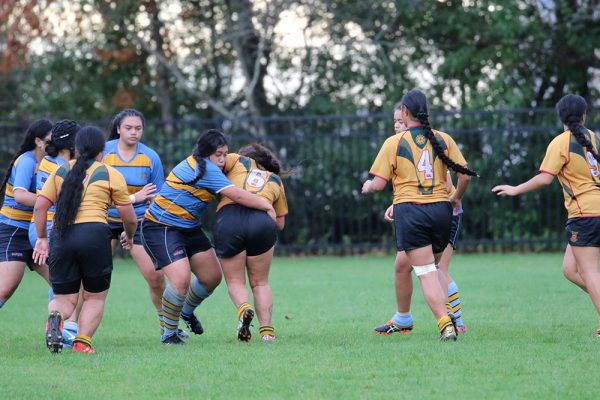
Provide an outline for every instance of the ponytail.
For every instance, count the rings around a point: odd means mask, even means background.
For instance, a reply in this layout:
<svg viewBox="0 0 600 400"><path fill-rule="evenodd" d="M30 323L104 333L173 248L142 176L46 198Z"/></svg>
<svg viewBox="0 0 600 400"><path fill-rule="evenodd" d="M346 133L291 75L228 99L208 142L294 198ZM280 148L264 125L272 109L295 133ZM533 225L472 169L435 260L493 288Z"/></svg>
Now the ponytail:
<svg viewBox="0 0 600 400"><path fill-rule="evenodd" d="M221 131L214 129L210 129L200 136L193 151L192 155L198 166L198 172L194 179L193 179L182 184L192 186L198 182L204 175L206 171L206 158L216 152L219 147L228 145L227 139Z"/></svg>
<svg viewBox="0 0 600 400"><path fill-rule="evenodd" d="M423 125L425 137L430 141L435 153L449 169L459 173L471 176L479 176L476 172L466 167L460 165L445 154L443 149L434 134L428 120L427 102L425 94L418 90L414 89L406 93L403 97L400 103L396 108L404 106L406 107L410 114L414 117Z"/></svg>
<svg viewBox="0 0 600 400"><path fill-rule="evenodd" d="M17 159L23 154L36 148L35 138L43 139L52 130L52 123L48 120L42 119L33 122L28 128L19 149L13 157L5 171L3 180L0 186L0 208L3 204L6 187L11 174L11 171Z"/></svg>
<svg viewBox="0 0 600 400"><path fill-rule="evenodd" d="M239 154L253 159L258 164L267 170L283 178L291 176L292 172L287 170L282 170L281 164L272 151L265 146L258 143L252 143L241 148L238 152Z"/></svg>
<svg viewBox="0 0 600 400"><path fill-rule="evenodd" d="M585 136L582 123L588 108L587 103L583 97L573 94L569 94L560 99L556 106L557 113L563 124L566 125L580 146L586 150L600 163L600 156L594 148L592 142Z"/></svg>
<svg viewBox="0 0 600 400"><path fill-rule="evenodd" d="M56 204L56 212L54 218L54 227L59 237L63 236L68 230L74 221L79 210L83 197L84 181L87 169L92 161L103 151L105 144L105 140L103 132L98 128L94 126L88 126L78 130L75 144L78 154L78 156L75 163L64 179ZM66 164L62 168L70 164Z"/></svg>
<svg viewBox="0 0 600 400"><path fill-rule="evenodd" d="M471 176L479 176L476 172L455 162L449 157L445 154L443 149L433 132L429 123L427 113L421 112L417 114L418 121L423 125L425 137L429 140L433 148L435 153L442 161L447 167L454 171L459 173L464 174Z"/></svg>

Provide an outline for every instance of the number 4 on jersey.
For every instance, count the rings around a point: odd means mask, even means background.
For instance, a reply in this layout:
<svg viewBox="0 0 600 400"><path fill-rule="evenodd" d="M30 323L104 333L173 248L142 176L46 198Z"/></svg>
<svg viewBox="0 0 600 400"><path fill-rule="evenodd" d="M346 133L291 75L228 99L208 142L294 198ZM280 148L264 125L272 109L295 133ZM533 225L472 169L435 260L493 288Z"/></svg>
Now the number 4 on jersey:
<svg viewBox="0 0 600 400"><path fill-rule="evenodd" d="M432 180L434 177L432 164L430 163L429 150L424 150L417 164L417 170L424 173L424 178L427 180Z"/></svg>

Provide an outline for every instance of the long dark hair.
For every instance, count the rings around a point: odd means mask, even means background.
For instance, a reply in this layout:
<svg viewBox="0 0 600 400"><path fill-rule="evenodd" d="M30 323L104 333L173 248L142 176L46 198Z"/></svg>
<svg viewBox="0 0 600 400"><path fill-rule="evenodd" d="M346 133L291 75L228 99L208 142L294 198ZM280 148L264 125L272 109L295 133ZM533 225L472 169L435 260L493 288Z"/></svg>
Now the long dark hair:
<svg viewBox="0 0 600 400"><path fill-rule="evenodd" d="M73 157L75 150L75 141L76 133L82 128L76 121L70 120L62 120L57 122L56 122L51 131L51 137L46 146L46 154L52 157L56 157L61 150L68 149Z"/></svg>
<svg viewBox="0 0 600 400"><path fill-rule="evenodd" d="M556 105L556 110L559 117L565 126L566 125L573 135L578 143L591 154L600 163L600 156L594 148L590 140L587 139L583 131L583 118L589 109L586 100L581 96L572 94L568 94L559 100L559 101Z"/></svg>
<svg viewBox="0 0 600 400"><path fill-rule="evenodd" d="M118 128L126 117L140 117L143 127L145 127L145 119L142 113L135 109L124 109L115 116L112 121L109 130L109 136L108 140L118 139L121 136L118 132Z"/></svg>
<svg viewBox="0 0 600 400"><path fill-rule="evenodd" d="M267 170L284 178L291 175L291 171L286 170L282 170L281 163L270 149L263 145L258 143L251 143L239 149L238 154L251 158L258 164Z"/></svg>
<svg viewBox="0 0 600 400"><path fill-rule="evenodd" d="M54 218L54 227L59 237L65 234L77 215L82 199L82 195L84 186L83 182L91 160L93 160L104 150L105 144L105 139L104 134L101 129L95 126L86 126L79 130L76 135L75 145L78 155L75 163L64 179L58 199L56 203L56 212Z"/></svg>
<svg viewBox="0 0 600 400"><path fill-rule="evenodd" d="M192 154L198 165L198 172L195 178L187 182L182 183L186 185L193 185L204 176L206 169L206 162L205 158L208 157L216 151L220 147L228 144L227 140L224 133L216 129L209 129L200 136L196 144Z"/></svg>
<svg viewBox="0 0 600 400"><path fill-rule="evenodd" d="M10 162L4 174L4 178L0 187L0 207L1 207L4 201L4 197L6 186L11 174L11 170L18 157L27 152L35 149L36 147L35 139L38 138L43 140L47 134L52 130L52 122L45 119L41 119L33 122L28 128L19 149Z"/></svg>
<svg viewBox="0 0 600 400"><path fill-rule="evenodd" d="M412 116L417 118L419 122L423 125L425 137L430 141L435 153L442 161L446 166L456 172L472 176L479 176L476 172L460 165L445 154L442 147L433 133L428 120L428 113L427 102L425 94L418 90L414 89L406 93L403 97L401 101L402 106L406 107Z"/></svg>

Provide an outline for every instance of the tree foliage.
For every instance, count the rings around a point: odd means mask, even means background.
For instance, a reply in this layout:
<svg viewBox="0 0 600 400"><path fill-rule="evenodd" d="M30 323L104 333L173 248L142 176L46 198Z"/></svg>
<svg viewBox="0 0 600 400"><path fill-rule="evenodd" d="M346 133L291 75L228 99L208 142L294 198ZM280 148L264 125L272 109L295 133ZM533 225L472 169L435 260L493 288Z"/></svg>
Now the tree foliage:
<svg viewBox="0 0 600 400"><path fill-rule="evenodd" d="M7 120L30 119L42 115L104 120L121 107L138 107L150 117L169 121L181 117L226 118L288 114L324 114L365 113L389 110L407 88L418 87L426 91L435 107L445 109L552 106L566 92L576 92L595 102L600 86L600 4L591 0L447 0L443 1L381 0L362 2L347 0L185 0L162 2L155 0L5 0L0 4L0 81L0 111ZM258 124L251 126L254 134L266 136L265 127Z"/></svg>

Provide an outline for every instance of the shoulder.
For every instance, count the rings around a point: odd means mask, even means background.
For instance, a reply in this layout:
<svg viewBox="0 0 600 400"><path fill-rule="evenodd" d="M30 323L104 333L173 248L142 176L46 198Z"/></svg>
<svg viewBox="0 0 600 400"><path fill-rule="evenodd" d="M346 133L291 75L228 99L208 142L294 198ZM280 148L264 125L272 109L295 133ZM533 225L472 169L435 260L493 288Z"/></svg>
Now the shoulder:
<svg viewBox="0 0 600 400"><path fill-rule="evenodd" d="M71 160L71 161L63 163L56 171L56 175L64 179L65 177L71 169L73 165L74 165L76 161L75 160Z"/></svg>
<svg viewBox="0 0 600 400"><path fill-rule="evenodd" d="M571 140L572 139L572 135L570 131L568 130L566 131L565 131L553 138L549 145L549 147L564 145L566 146Z"/></svg>
<svg viewBox="0 0 600 400"><path fill-rule="evenodd" d="M139 142L141 143L138 143L138 153L141 153L147 156L151 159L160 161L160 158L157 152L148 146L143 143Z"/></svg>
<svg viewBox="0 0 600 400"><path fill-rule="evenodd" d="M114 140L107 141L106 143L104 152L107 153L114 152L116 148L118 143L118 139L114 139Z"/></svg>
<svg viewBox="0 0 600 400"><path fill-rule="evenodd" d="M283 186L281 177L274 173L272 173L269 178L268 180L269 182L273 182L277 184L279 186Z"/></svg>
<svg viewBox="0 0 600 400"><path fill-rule="evenodd" d="M33 165L34 167L36 163L37 163L34 155L32 151L28 151L20 155L15 161L14 166L21 166L21 167L25 166L29 166Z"/></svg>
<svg viewBox="0 0 600 400"><path fill-rule="evenodd" d="M206 163L206 173L217 174L223 174L222 170L215 164L209 160L207 159L205 159Z"/></svg>

